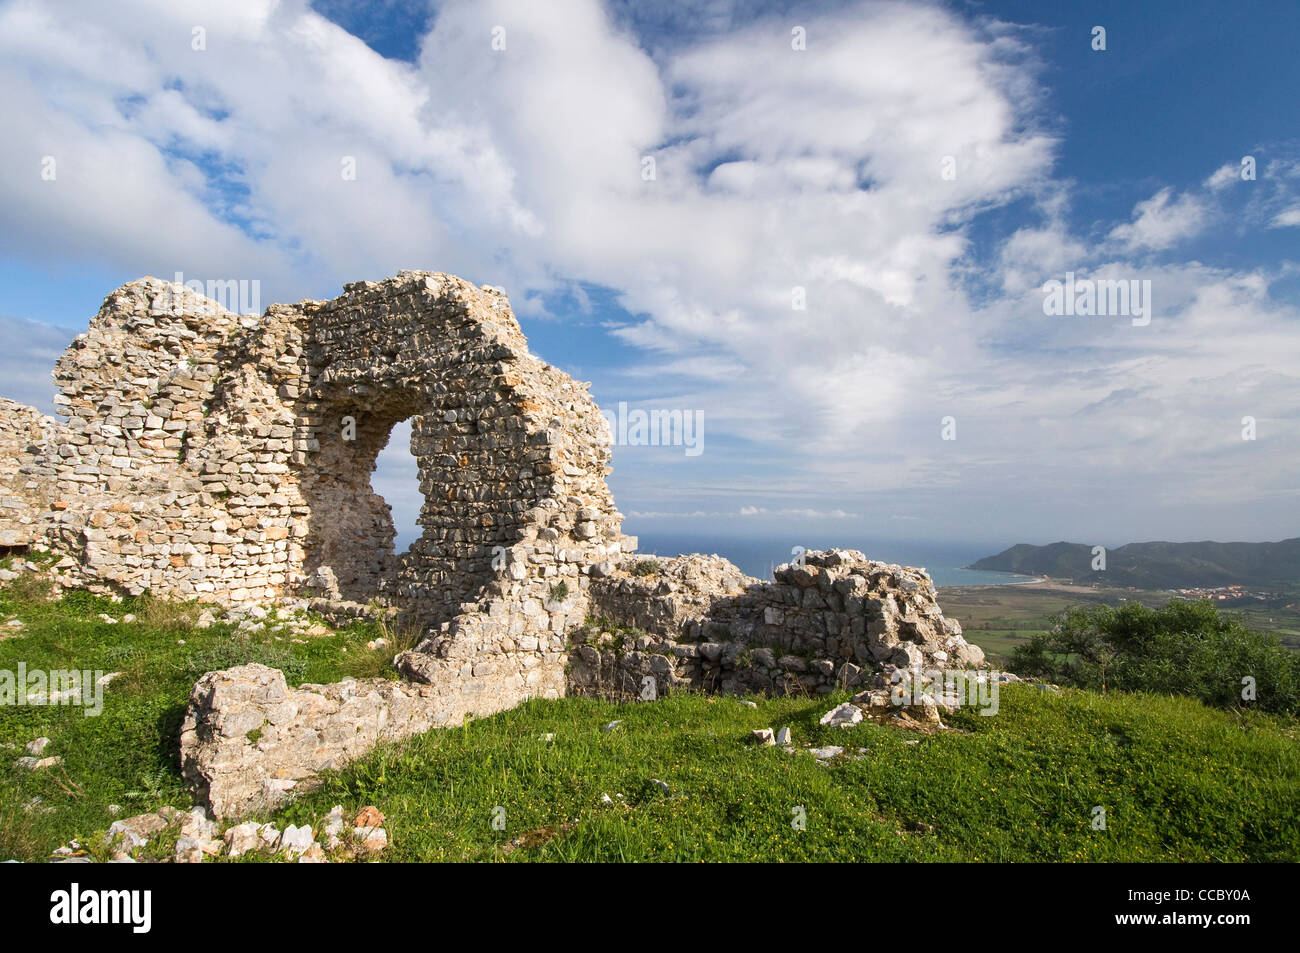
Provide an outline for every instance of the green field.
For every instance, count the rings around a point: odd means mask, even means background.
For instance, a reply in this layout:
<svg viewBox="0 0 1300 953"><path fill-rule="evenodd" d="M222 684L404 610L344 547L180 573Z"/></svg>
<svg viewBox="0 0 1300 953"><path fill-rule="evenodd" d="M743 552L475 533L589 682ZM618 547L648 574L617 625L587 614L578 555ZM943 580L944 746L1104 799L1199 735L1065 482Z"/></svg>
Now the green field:
<svg viewBox="0 0 1300 953"><path fill-rule="evenodd" d="M1293 601L1284 604L1256 607L1252 606L1228 611L1239 611L1244 624L1248 627L1260 631L1271 632L1277 635L1284 645L1294 650L1300 651L1300 597L1291 597Z"/></svg>
<svg viewBox="0 0 1300 953"><path fill-rule="evenodd" d="M959 621L968 640L981 646L994 664L1004 664L1013 649L1033 635L1048 630L1051 616L1072 605L1120 604L1125 601L1137 601L1154 608L1164 605L1172 597L1170 592L1114 588L1083 591L1067 591L1020 585L948 587L938 589L938 600L945 614ZM1300 651L1300 595L1290 595L1268 604L1244 602L1222 609L1227 614L1238 613L1248 628L1275 634L1290 648Z"/></svg>
<svg viewBox="0 0 1300 953"><path fill-rule="evenodd" d="M384 812L392 845L381 857L386 861L518 860L1026 860L1300 860L1300 723L1291 718L1210 709L1186 699L1007 686L993 718L965 710L950 718L954 730L930 736L869 723L846 729L821 727L817 719L843 697L758 699L753 709L730 697L678 694L654 702L622 705L580 698L526 704L509 712L383 747L267 819L317 826L335 803L351 812L372 804ZM47 603L27 581L0 589L0 626L16 617L24 626L0 642L0 666L97 668L125 673L108 688L99 718L68 707L0 707L0 859L41 860L74 839L92 853L113 818L191 802L177 766L178 727L192 683L204 671L256 660L284 668L293 684L388 672L391 649L379 654L364 647L377 631L363 626L299 642L270 630L244 637L223 625L193 629L194 607L73 595ZM755 747L748 739L755 728L791 726L798 745L840 745L846 752L823 766L808 752ZM13 766L24 745L41 735L52 739L45 754L63 757L62 765L37 771ZM134 613L137 623L105 623L98 614Z"/></svg>

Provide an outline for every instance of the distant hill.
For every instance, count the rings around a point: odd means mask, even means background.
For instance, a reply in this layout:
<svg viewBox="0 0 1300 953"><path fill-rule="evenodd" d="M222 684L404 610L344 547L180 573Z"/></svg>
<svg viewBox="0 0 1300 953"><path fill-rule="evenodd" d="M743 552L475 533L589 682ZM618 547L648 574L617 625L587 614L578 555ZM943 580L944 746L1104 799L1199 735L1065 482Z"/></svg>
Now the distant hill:
<svg viewBox="0 0 1300 953"><path fill-rule="evenodd" d="M1154 542L1132 543L1106 551L1106 571L1092 571L1092 545L1062 542L1041 546L1018 544L998 554L978 560L967 569L1010 572L1068 580L1078 584L1098 584L1153 589L1227 586L1235 584L1261 588L1300 589L1300 537L1275 542L1253 543L1190 542L1186 543Z"/></svg>

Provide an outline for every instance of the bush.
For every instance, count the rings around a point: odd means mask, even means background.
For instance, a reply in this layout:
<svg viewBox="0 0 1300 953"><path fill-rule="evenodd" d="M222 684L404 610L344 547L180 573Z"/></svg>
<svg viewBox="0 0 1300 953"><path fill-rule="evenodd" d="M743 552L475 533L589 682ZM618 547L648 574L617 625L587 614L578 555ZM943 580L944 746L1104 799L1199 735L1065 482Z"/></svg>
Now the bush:
<svg viewBox="0 0 1300 953"><path fill-rule="evenodd" d="M281 670L290 684L294 684L304 676L307 667L305 661L294 656L290 651L268 645L240 640L218 644L201 650L177 654L172 661L173 668L180 673L183 680L192 684L206 673L252 663L258 663Z"/></svg>
<svg viewBox="0 0 1300 953"><path fill-rule="evenodd" d="M1052 632L1033 636L1028 644L1015 648L1010 665L1015 672L1051 680L1056 683L1095 690L1141 691L1191 696L1216 707L1247 705L1274 712L1296 712L1300 705L1300 657L1285 648L1275 636L1246 629L1236 618L1221 616L1209 600L1190 601L1174 599L1158 610L1132 601L1121 606L1074 607L1055 617ZM1254 678L1255 699L1242 700L1246 677Z"/></svg>

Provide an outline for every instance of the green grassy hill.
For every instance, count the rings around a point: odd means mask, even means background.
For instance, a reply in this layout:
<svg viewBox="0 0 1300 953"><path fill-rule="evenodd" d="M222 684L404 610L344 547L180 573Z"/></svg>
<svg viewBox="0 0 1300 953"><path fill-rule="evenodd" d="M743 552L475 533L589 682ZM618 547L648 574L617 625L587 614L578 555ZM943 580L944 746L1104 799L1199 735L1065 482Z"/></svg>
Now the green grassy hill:
<svg viewBox="0 0 1300 953"><path fill-rule="evenodd" d="M432 733L366 759L284 814L302 823L320 819L332 804L375 804L387 814L394 845L389 860L519 859L542 860L989 861L1294 860L1300 858L1300 758L1294 724L1213 712L1187 700L1065 692L1059 696L1024 685L1005 690L998 716L960 715L952 732L920 737L888 727L821 728L816 721L838 698L765 700L755 711L730 698L687 695L623 708L583 699L531 704L459 730ZM822 767L810 754L748 745L752 728L792 725L796 740L844 747L846 753ZM508 830L495 832L489 822L496 806L504 806ZM1106 830L1091 827L1097 806L1105 809ZM807 818L805 831L791 827L800 806ZM614 717L624 721L613 733L601 730Z"/></svg>
<svg viewBox="0 0 1300 953"><path fill-rule="evenodd" d="M818 726L819 717L843 697L756 699L754 709L731 697L680 694L651 703L619 705L586 699L532 702L508 712L379 749L268 819L318 825L335 803L352 812L371 803L385 813L392 846L380 857L387 861L494 860L870 860L1173 861L1300 860L1300 721L1210 708L1183 698L1045 691L1028 685L1005 687L993 718L965 710L949 719L954 730L928 737L870 723L844 729ZM194 609L128 599L120 604L78 593L47 603L29 579L0 588L0 670L39 666L119 670L99 718L68 707L0 707L0 859L40 860L73 839L89 847L115 818L171 805L190 807L177 764L177 731L192 682L202 671L252 661L281 666L294 684L388 671L390 653L365 649L378 631L366 625L299 641L274 627L241 635L225 624L197 630ZM791 726L797 745L840 745L846 752L821 765L811 753L751 745L752 729ZM27 743L44 735L63 764L36 772L13 765ZM1105 809L1105 830L1093 828L1098 807Z"/></svg>
<svg viewBox="0 0 1300 953"><path fill-rule="evenodd" d="M1163 589L1238 585L1291 590L1300 589L1300 537L1275 542L1257 543L1223 543L1210 541L1182 543L1156 542L1133 543L1107 550L1105 571L1092 570L1092 544L1060 542L1042 546L1020 543L996 555L983 558L966 568L1047 576L1084 585L1130 586L1141 589Z"/></svg>

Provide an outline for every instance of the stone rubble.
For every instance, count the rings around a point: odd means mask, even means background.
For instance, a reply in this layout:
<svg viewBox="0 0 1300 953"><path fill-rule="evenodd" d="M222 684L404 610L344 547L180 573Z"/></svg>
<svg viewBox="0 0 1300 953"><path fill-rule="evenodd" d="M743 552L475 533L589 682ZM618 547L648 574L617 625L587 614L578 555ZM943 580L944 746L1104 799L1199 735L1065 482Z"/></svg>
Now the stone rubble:
<svg viewBox="0 0 1300 953"><path fill-rule="evenodd" d="M836 707L821 717L819 724L843 727L849 727L862 721L864 717L862 711L849 702Z"/></svg>
<svg viewBox="0 0 1300 953"><path fill-rule="evenodd" d="M373 806L367 806L358 813L354 820L354 828L376 828L382 826L385 820L383 813Z"/></svg>
<svg viewBox="0 0 1300 953"><path fill-rule="evenodd" d="M335 806L328 815L323 830L326 840L326 846L332 850L337 848L341 842L339 836L342 832L344 824L342 806Z"/></svg>
<svg viewBox="0 0 1300 953"><path fill-rule="evenodd" d="M47 769L62 764L63 760L61 756L54 756L40 759L33 757L21 757L15 762L16 766L28 769L34 771Z"/></svg>
<svg viewBox="0 0 1300 953"><path fill-rule="evenodd" d="M255 822L246 822L232 827L225 831L223 837L229 858L237 858L248 852L259 849L263 844L261 836L261 826Z"/></svg>
<svg viewBox="0 0 1300 953"><path fill-rule="evenodd" d="M377 853L385 849L388 845L388 838L386 830L381 827L356 827L353 831L353 838L360 849L370 853Z"/></svg>
<svg viewBox="0 0 1300 953"><path fill-rule="evenodd" d="M279 845L279 849L296 858L304 852L315 843L311 826L298 827L290 824L281 834Z"/></svg>
<svg viewBox="0 0 1300 953"><path fill-rule="evenodd" d="M844 748L839 746L826 746L824 747L806 749L819 761L828 761L844 753Z"/></svg>
<svg viewBox="0 0 1300 953"><path fill-rule="evenodd" d="M254 852L291 862L320 863L373 855L384 850L389 844L388 832L381 826L384 816L372 807L365 808L357 819L350 843L346 843L337 836L343 831L343 808L339 804L330 811L322 828L325 843L318 842L311 825L289 825L282 831L273 824L250 821L231 825L222 831L200 806L187 813L170 807L116 821L107 830L103 843L113 862L137 862L148 857L143 853L151 841L169 831L177 834L171 854L157 859L178 863L202 863L206 858L223 856L232 860ZM84 849L75 841L54 851L55 856L79 862L92 862Z"/></svg>

